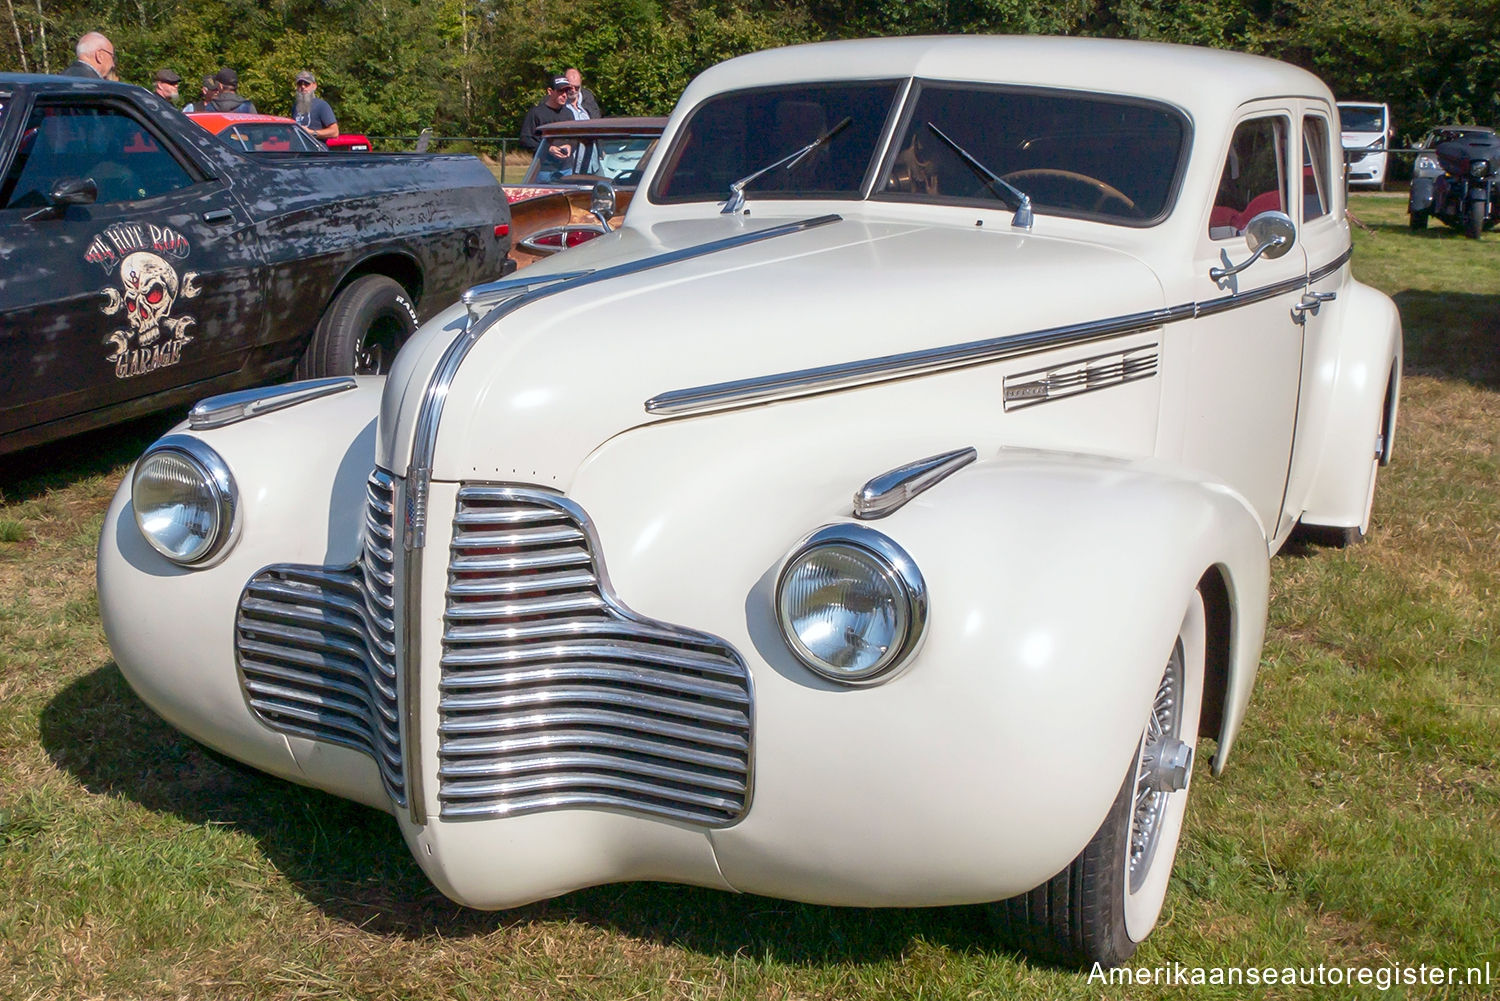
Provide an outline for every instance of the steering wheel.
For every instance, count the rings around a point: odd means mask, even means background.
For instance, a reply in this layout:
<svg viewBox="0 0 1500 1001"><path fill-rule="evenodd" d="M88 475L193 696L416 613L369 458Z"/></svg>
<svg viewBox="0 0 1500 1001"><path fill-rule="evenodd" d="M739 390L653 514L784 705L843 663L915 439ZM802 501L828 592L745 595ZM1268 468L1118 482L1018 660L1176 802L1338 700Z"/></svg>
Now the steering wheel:
<svg viewBox="0 0 1500 1001"><path fill-rule="evenodd" d="M1109 202L1119 202L1129 214L1139 214L1132 199L1116 188L1097 178L1068 170L1052 168L1033 168L1016 171L1002 176L1004 180L1027 192L1027 181L1051 179L1064 181L1089 188L1098 195L1087 211L1100 212Z"/></svg>

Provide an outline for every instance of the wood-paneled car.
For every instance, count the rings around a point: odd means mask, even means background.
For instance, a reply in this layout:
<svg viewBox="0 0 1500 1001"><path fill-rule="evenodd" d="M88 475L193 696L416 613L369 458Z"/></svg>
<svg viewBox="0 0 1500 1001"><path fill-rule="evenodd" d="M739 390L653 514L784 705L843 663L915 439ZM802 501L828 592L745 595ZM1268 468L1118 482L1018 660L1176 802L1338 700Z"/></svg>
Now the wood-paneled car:
<svg viewBox="0 0 1500 1001"><path fill-rule="evenodd" d="M395 350L418 326L472 284L507 274L509 207L489 170L471 156L256 154L236 150L142 88L74 77L0 74L0 454L233 388L264 383L299 369L306 376L385 371Z"/></svg>
<svg viewBox="0 0 1500 1001"><path fill-rule="evenodd" d="M520 184L504 186L512 211L513 256L519 268L585 242L611 229L611 223L594 215L590 208L595 184L606 181L614 187L617 212L624 211L667 119L658 117L618 117L551 123L540 128L545 141L572 146L574 171L561 177L543 181L538 177L540 160L534 160Z"/></svg>
<svg viewBox="0 0 1500 1001"><path fill-rule="evenodd" d="M143 699L184 732L258 768L390 811L435 885L472 907L504 908L610 880L669 880L826 904L894 907L987 902L1005 939L1067 964L1121 963L1162 913L1192 781L1223 770L1249 708L1267 616L1269 561L1297 527L1345 544L1367 530L1378 467L1390 460L1401 371L1401 324L1389 298L1353 280L1335 101L1318 78L1283 63L1224 51L1091 39L965 37L843 41L750 54L707 70L683 93L620 228L503 282L480 286L422 328L387 378L297 384L274 393L210 400L143 456L107 514L98 566L102 618L120 668Z"/></svg>

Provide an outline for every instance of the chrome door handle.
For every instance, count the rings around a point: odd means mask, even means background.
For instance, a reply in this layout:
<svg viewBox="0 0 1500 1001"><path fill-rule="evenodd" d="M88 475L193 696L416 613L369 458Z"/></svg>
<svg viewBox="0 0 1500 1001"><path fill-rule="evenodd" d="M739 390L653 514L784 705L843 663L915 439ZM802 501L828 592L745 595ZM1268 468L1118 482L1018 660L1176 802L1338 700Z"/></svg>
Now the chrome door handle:
<svg viewBox="0 0 1500 1001"><path fill-rule="evenodd" d="M205 222L216 225L231 222L233 221L233 212L228 209L219 209L204 213L202 217Z"/></svg>
<svg viewBox="0 0 1500 1001"><path fill-rule="evenodd" d="M1309 292L1304 294L1299 302L1291 307L1292 316L1295 322L1301 323L1305 322L1307 313L1317 314L1322 304L1337 299L1337 292Z"/></svg>

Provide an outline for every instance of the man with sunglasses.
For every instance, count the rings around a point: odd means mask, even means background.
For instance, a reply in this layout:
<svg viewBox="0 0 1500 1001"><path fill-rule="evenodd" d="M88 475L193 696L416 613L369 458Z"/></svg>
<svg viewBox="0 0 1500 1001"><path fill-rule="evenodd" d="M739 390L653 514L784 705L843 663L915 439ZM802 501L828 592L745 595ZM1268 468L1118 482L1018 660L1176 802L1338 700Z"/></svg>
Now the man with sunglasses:
<svg viewBox="0 0 1500 1001"><path fill-rule="evenodd" d="M577 91L564 74L549 75L546 97L528 112L523 122L520 137L522 145L541 160L535 177L539 181L555 181L572 172L573 145L566 143L545 143L539 131L541 126L561 121L573 121L575 117L567 105Z"/></svg>
<svg viewBox="0 0 1500 1001"><path fill-rule="evenodd" d="M61 73L64 75L92 79L117 79L115 50L109 39L100 32L92 31L80 37L75 46L76 60Z"/></svg>
<svg viewBox="0 0 1500 1001"><path fill-rule="evenodd" d="M303 70L296 75L294 83L294 120L313 136L323 140L336 137L340 134L336 118L329 103L316 95L317 85L315 76L310 70Z"/></svg>

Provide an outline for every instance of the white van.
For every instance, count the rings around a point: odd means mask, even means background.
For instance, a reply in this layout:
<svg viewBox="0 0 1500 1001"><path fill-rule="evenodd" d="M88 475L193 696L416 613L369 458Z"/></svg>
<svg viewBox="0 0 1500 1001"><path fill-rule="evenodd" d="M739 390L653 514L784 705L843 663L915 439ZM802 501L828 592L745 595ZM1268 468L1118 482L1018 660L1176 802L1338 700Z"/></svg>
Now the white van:
<svg viewBox="0 0 1500 1001"><path fill-rule="evenodd" d="M1338 102L1338 107L1341 123L1342 142L1347 166L1347 178L1349 185L1373 185L1383 190L1387 166L1387 146L1395 134L1388 105L1381 103L1353 102Z"/></svg>

